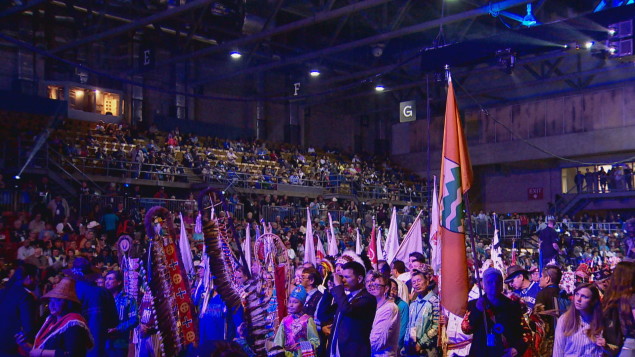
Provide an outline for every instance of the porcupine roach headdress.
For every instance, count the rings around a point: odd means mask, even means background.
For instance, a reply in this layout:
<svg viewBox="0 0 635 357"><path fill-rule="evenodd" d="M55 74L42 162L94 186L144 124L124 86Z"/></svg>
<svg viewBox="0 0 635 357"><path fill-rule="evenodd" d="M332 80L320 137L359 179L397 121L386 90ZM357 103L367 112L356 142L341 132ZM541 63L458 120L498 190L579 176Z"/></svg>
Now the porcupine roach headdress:
<svg viewBox="0 0 635 357"><path fill-rule="evenodd" d="M208 219L210 213L204 213L203 233L206 250L210 264L210 269L214 277L214 284L222 298L229 307L243 306L247 324L247 339L255 353L259 356L266 356L267 352L265 348L265 335L270 332L266 325L266 308L269 300L262 301L257 287L260 286L253 279L248 281L246 285L240 286L234 282L234 273L237 268L234 254L228 245L228 240L233 239L233 230L232 223L229 217L222 219ZM203 210L205 206L202 201L204 197L211 197L212 205L219 202L224 203L224 196L215 189L209 189L202 192L199 196L199 207Z"/></svg>
<svg viewBox="0 0 635 357"><path fill-rule="evenodd" d="M163 351L168 356L175 356L190 344L197 345L196 327L197 323L188 280L176 242L176 235L171 214L168 210L162 207L153 207L147 213L145 219L146 233L150 239L149 254L149 265L148 272L150 289L155 300L154 305L156 309L159 330L163 343ZM154 228L153 223L156 216L162 216L167 227L168 234L162 234L160 229Z"/></svg>

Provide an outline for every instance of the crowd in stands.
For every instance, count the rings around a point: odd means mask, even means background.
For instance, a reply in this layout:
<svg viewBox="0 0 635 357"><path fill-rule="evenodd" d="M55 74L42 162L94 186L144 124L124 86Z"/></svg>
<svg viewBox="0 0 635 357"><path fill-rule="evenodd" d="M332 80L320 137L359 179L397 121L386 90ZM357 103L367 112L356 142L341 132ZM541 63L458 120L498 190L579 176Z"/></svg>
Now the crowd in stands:
<svg viewBox="0 0 635 357"><path fill-rule="evenodd" d="M315 186L341 190L345 193L365 193L374 198L383 198L395 201L422 201L426 188L425 180L392 165L388 159L350 155L331 149L319 151L312 147L303 148L295 145L269 143L256 140L228 140L180 133L178 128L165 135L152 127L146 132L134 132L124 125L100 124L90 129L70 129L75 124L68 124L69 129L59 129L52 140L52 145L69 157L83 160L74 160L83 167L89 166L88 172L105 173L107 169L109 175L165 181L187 181L186 168L207 182L234 183L242 187L262 189L274 189L280 184ZM99 165L90 165L94 159Z"/></svg>

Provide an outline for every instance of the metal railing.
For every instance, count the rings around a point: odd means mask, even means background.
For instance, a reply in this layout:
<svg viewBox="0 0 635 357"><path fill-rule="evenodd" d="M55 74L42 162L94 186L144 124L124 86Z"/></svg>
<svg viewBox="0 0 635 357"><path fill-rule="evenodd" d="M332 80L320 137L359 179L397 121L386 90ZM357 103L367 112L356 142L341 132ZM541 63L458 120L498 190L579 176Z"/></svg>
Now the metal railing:
<svg viewBox="0 0 635 357"><path fill-rule="evenodd" d="M29 192L20 190L14 190L4 189L0 191L0 210L5 211L22 212L27 211L27 213L35 202L35 198Z"/></svg>
<svg viewBox="0 0 635 357"><path fill-rule="evenodd" d="M173 212L179 212L186 213L191 211L195 212L197 209L197 202L194 200L172 199L165 199L149 197L145 198L129 197L123 196L80 195L80 205L79 209L80 215L84 215L91 211L98 204L102 209L107 206L111 206L116 210L121 203L125 211L136 210L143 208L148 209L155 206L162 206ZM228 203L228 211L237 219L244 219L244 206L241 204Z"/></svg>
<svg viewBox="0 0 635 357"><path fill-rule="evenodd" d="M278 216L282 222L286 217L290 219L295 218L298 224L304 219L306 219L306 207L276 206L263 206L261 209L261 217L267 222L275 222ZM330 213L334 222L345 223L355 223L358 218L362 218L362 224L369 223L364 221L366 217L364 213L359 211L340 210L316 209L310 209L312 220L318 219L328 225L328 213ZM410 225L416 218L415 216L398 213L397 216L397 224L400 225L402 221ZM390 216L388 216L388 221L390 220Z"/></svg>
<svg viewBox="0 0 635 357"><path fill-rule="evenodd" d="M188 176L183 172L178 172L179 167L169 165L142 163L131 161L93 158L89 157L75 157L66 159L82 171L89 174L108 176L124 177L136 179L142 179L171 182L188 182Z"/></svg>

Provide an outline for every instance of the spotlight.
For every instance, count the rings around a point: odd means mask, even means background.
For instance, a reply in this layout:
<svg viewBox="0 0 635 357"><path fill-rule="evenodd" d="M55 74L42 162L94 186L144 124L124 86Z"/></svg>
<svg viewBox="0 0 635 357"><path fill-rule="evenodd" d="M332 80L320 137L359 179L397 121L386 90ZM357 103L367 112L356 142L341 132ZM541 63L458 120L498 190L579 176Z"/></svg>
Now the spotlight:
<svg viewBox="0 0 635 357"><path fill-rule="evenodd" d="M233 59L239 59L243 56L242 55L239 51L234 51L230 53L230 57Z"/></svg>
<svg viewBox="0 0 635 357"><path fill-rule="evenodd" d="M609 36L613 36L615 35L617 31L614 27L610 27L608 31Z"/></svg>
<svg viewBox="0 0 635 357"><path fill-rule="evenodd" d="M532 6L530 2L526 7L527 9L527 13L526 15L523 19L521 23L524 26L529 27L534 26L537 24L537 20L535 18L532 13Z"/></svg>
<svg viewBox="0 0 635 357"><path fill-rule="evenodd" d="M20 180L21 177L19 175L15 175L14 177L16 180Z"/></svg>
<svg viewBox="0 0 635 357"><path fill-rule="evenodd" d="M384 85L382 84L377 84L375 88L375 91L380 92L384 91L385 89Z"/></svg>
<svg viewBox="0 0 635 357"><path fill-rule="evenodd" d="M310 71L310 76L312 77L316 77L320 76L320 71L316 69L314 69Z"/></svg>
<svg viewBox="0 0 635 357"><path fill-rule="evenodd" d="M609 47L608 51L610 55L614 55L616 53L617 49L615 47L611 46L612 47Z"/></svg>
<svg viewBox="0 0 635 357"><path fill-rule="evenodd" d="M585 48L587 49L591 49L593 47L594 43L594 41L589 41L585 43Z"/></svg>
<svg viewBox="0 0 635 357"><path fill-rule="evenodd" d="M567 44L563 45L563 47L564 49L568 49L570 47L568 46L570 45Z"/></svg>

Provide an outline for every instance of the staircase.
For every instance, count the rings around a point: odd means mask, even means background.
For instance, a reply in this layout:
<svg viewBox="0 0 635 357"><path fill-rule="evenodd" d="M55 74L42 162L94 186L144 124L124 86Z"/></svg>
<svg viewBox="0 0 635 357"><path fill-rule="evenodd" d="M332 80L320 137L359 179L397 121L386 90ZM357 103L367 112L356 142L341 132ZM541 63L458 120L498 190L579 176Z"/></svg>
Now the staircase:
<svg viewBox="0 0 635 357"><path fill-rule="evenodd" d="M635 191L627 191L616 191L601 193L593 193L585 192L573 194L565 194L562 199L556 202L556 213L560 215L567 215L572 216L583 210L593 203L603 203L609 209L623 209L630 208L628 202L626 202L635 197Z"/></svg>
<svg viewBox="0 0 635 357"><path fill-rule="evenodd" d="M198 174L194 173L192 169L187 167L184 167L184 172L187 177L188 182L192 184L198 184L203 182L202 177L201 175L196 175Z"/></svg>

